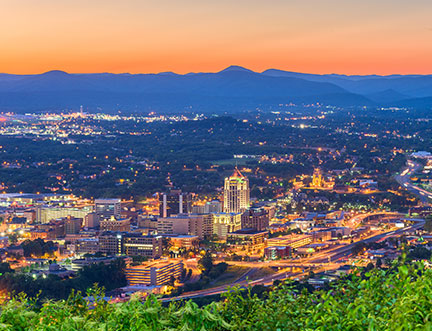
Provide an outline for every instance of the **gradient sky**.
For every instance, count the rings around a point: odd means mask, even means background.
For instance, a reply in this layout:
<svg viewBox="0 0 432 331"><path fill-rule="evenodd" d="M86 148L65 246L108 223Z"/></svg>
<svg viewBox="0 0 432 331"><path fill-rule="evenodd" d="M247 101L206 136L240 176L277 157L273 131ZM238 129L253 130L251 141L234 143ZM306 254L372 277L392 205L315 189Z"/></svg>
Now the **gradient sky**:
<svg viewBox="0 0 432 331"><path fill-rule="evenodd" d="M218 71L230 65L240 65L258 71L273 68L295 71L318 73L370 74L415 73L432 74L432 0L194 0L0 0L0 72L15 73L39 73L55 69L71 72L150 72L173 71L179 73L206 71Z"/></svg>

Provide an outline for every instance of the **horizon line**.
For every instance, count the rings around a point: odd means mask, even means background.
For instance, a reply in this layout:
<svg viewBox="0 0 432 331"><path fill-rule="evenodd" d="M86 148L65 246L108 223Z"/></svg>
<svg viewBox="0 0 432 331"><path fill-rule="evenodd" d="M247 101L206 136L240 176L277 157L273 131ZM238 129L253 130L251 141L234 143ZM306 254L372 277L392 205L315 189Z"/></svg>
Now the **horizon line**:
<svg viewBox="0 0 432 331"><path fill-rule="evenodd" d="M107 71L95 72L70 72L65 70L59 69L52 69L47 71L36 73L18 73L0 72L0 75L29 76L41 75L54 72L61 72L66 74L75 75L109 74L118 75L149 75L172 74L183 76L195 74L214 74L219 73L231 68L234 72L238 68L237 72L243 70L258 74L262 74L267 71L271 70L275 70L285 72L309 75L328 76L334 75L351 77L356 76L362 77L369 76L385 77L394 76L431 76L432 73L424 74L426 73L411 73L403 74L399 73L383 74L370 73L366 74L357 74L335 73L336 72L328 73L318 73L295 71L285 69L273 68L269 68L262 71L257 71L238 65L230 65L218 71L204 71L180 73L172 71L148 72L111 72Z"/></svg>

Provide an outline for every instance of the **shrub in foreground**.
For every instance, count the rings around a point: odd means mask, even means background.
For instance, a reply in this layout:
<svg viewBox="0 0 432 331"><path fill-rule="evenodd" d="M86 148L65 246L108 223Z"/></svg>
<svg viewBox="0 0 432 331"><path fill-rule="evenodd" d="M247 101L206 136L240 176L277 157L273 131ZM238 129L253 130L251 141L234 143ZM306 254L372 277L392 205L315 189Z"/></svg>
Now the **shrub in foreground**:
<svg viewBox="0 0 432 331"><path fill-rule="evenodd" d="M73 293L67 300L45 302L42 306L38 306L35 301L19 295L1 306L0 321L0 329L9 330L192 330L342 330L430 330L432 326L432 270L427 269L421 264L396 266L390 270L373 269L367 272L354 272L351 276L332 285L330 290L310 292L305 290L298 292L293 284L283 284L278 286L264 298L259 298L251 292L235 289L226 295L223 301L206 305L201 308L191 301L184 303L173 303L164 308L154 296L149 296L145 302L133 299L126 303L109 304L102 300L97 300L92 309L88 309L87 303L80 294ZM104 296L98 288L87 293L95 297Z"/></svg>

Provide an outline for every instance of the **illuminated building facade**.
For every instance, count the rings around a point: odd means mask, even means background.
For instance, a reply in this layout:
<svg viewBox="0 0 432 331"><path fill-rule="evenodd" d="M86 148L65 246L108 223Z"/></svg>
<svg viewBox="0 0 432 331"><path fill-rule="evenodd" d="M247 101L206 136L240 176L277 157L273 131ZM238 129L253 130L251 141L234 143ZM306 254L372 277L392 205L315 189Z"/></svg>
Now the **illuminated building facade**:
<svg viewBox="0 0 432 331"><path fill-rule="evenodd" d="M170 282L172 278L179 279L183 270L183 261L164 261L162 262L156 262L146 265L141 265L133 267L127 268L125 271L127 281L129 285L148 285L158 286L166 284Z"/></svg>
<svg viewBox="0 0 432 331"><path fill-rule="evenodd" d="M159 200L159 217L168 217L172 215L187 213L191 211L191 198L190 194L183 193L179 190L173 190L168 193L164 193L160 195Z"/></svg>
<svg viewBox="0 0 432 331"><path fill-rule="evenodd" d="M239 213L243 212L249 208L250 202L250 195L249 182L248 178L241 174L237 167L236 167L232 176L225 178L224 187L224 213Z"/></svg>

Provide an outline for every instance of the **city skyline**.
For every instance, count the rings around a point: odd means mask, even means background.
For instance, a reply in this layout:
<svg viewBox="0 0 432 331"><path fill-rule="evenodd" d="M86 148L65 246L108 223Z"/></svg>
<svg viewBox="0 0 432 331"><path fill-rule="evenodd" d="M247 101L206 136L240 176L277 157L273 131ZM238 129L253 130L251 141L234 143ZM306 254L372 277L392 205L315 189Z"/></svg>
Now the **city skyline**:
<svg viewBox="0 0 432 331"><path fill-rule="evenodd" d="M74 73L101 72L136 73L172 71L183 74L190 72L215 72L233 64L237 64L258 71L274 68L300 72L354 74L432 74L430 59L432 55L432 45L429 41L432 33L429 15L432 4L422 0L410 1L383 1L377 4L371 0L360 2L334 0L329 2L274 1L271 6L259 1L246 1L230 2L189 1L181 4L172 1L161 4L154 1L94 1L90 4L82 1L69 2L44 0L36 3L29 1L8 2L1 5L3 13L7 13L0 24L1 29L9 32L1 36L0 72L20 74L34 74L56 69Z"/></svg>

